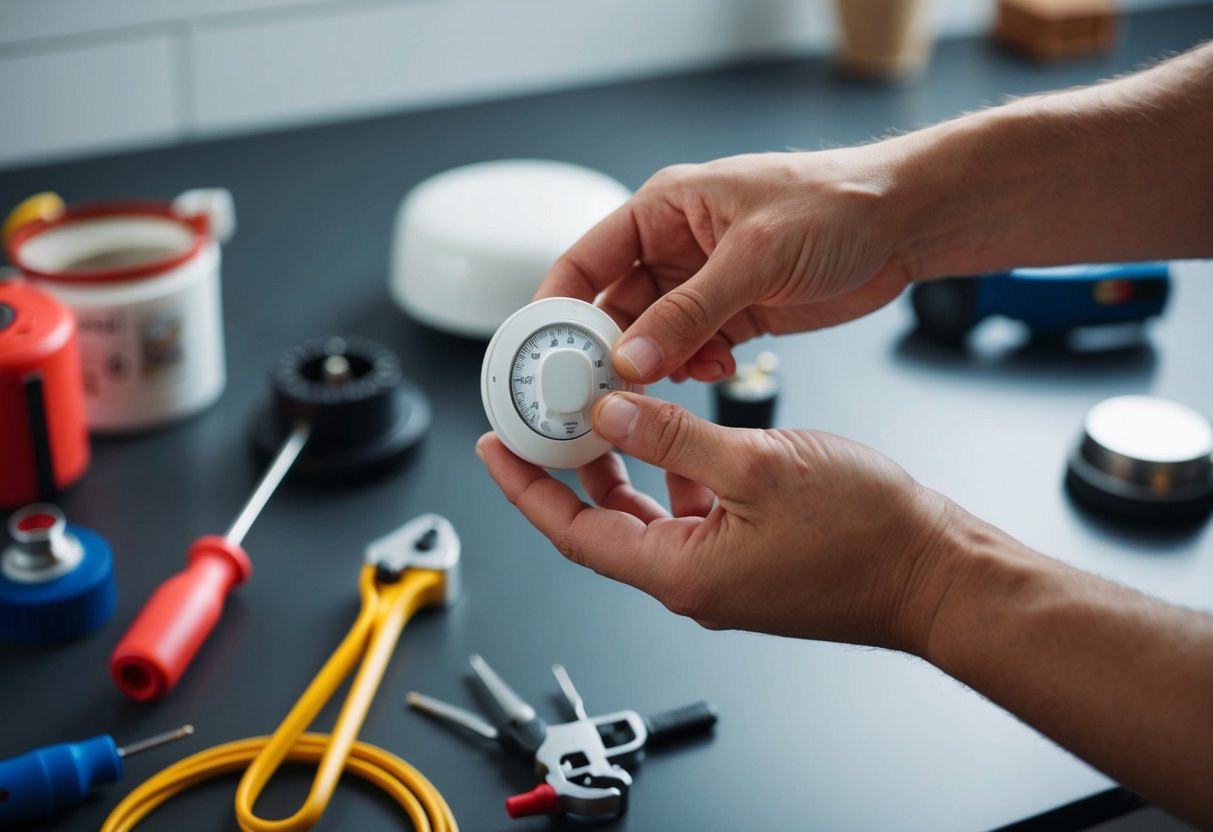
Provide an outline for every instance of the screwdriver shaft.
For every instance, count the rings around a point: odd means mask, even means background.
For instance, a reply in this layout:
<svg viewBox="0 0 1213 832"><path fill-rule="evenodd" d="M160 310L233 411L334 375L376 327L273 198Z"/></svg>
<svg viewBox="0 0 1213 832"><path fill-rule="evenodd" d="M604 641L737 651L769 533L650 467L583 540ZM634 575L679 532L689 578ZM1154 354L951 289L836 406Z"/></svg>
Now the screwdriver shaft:
<svg viewBox="0 0 1213 832"><path fill-rule="evenodd" d="M411 691L407 696L408 705L419 711L461 726L489 740L497 740L499 732L495 727L479 716L466 710L426 695Z"/></svg>
<svg viewBox="0 0 1213 832"><path fill-rule="evenodd" d="M474 654L470 658L470 663L486 690L495 701L507 719L516 725L522 725L536 718L536 711L499 677L481 656Z"/></svg>
<svg viewBox="0 0 1213 832"><path fill-rule="evenodd" d="M230 528L223 537L235 546L240 544L255 520L302 450L310 434L311 427L309 423L299 422L294 428L281 447L253 493Z"/></svg>
<svg viewBox="0 0 1213 832"><path fill-rule="evenodd" d="M116 749L118 757L127 757L188 737L194 733L194 726L187 724L179 728L156 735Z"/></svg>
<svg viewBox="0 0 1213 832"><path fill-rule="evenodd" d="M578 720L584 720L588 719L582 698L576 689L567 671L562 664L557 663L552 665L552 671L563 694Z"/></svg>

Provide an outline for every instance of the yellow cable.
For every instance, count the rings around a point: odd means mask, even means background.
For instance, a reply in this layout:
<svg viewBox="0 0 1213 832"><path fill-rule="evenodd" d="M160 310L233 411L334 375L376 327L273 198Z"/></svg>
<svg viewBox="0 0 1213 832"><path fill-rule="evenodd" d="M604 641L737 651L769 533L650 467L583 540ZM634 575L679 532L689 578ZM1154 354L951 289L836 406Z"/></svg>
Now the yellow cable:
<svg viewBox="0 0 1213 832"><path fill-rule="evenodd" d="M450 807L431 783L400 757L356 738L404 625L419 608L441 602L445 577L442 572L410 568L397 583L381 584L376 581L374 566L364 566L360 575L361 611L351 629L272 736L251 738L217 746L184 759L155 775L130 793L107 818L101 832L129 832L155 808L179 793L205 780L247 767L236 792L235 807L236 818L243 832L303 832L320 820L343 771L349 771L386 791L404 810L418 832L458 832ZM265 821L253 813L255 801L283 761L319 763L314 783L302 807L292 817ZM362 658L361 664L331 735L303 733L339 686Z"/></svg>

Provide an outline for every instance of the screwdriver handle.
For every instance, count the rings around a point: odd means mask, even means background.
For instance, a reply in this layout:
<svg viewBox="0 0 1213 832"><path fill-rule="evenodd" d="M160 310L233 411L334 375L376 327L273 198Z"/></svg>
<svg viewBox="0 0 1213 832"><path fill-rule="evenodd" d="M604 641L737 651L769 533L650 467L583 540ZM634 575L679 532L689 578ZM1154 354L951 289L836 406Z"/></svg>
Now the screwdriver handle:
<svg viewBox="0 0 1213 832"><path fill-rule="evenodd" d="M200 538L188 549L186 569L170 578L154 592L111 655L109 666L111 677L122 692L132 699L150 701L164 695L174 686L219 619L228 591L248 580L252 569L248 556L240 546L220 536L211 535Z"/></svg>
<svg viewBox="0 0 1213 832"><path fill-rule="evenodd" d="M100 735L84 741L47 746L0 762L0 814L0 826L17 821L45 816L81 802L92 786L116 781L122 776L122 761L112 737Z"/></svg>
<svg viewBox="0 0 1213 832"><path fill-rule="evenodd" d="M647 746L651 748L680 740L695 734L709 732L715 725L719 716L715 706L705 700L653 715L643 717L648 734Z"/></svg>

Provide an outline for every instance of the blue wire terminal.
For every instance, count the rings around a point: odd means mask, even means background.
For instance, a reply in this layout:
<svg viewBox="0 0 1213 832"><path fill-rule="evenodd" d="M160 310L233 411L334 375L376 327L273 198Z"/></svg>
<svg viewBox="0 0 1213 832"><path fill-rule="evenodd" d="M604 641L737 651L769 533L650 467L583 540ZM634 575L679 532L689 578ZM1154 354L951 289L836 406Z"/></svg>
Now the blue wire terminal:
<svg viewBox="0 0 1213 832"><path fill-rule="evenodd" d="M121 778L125 757L186 737L193 733L193 726L187 725L172 731L164 733L125 747L117 747L111 736L105 734L81 741L46 746L0 762L0 825L47 816L80 803L94 786L115 782Z"/></svg>

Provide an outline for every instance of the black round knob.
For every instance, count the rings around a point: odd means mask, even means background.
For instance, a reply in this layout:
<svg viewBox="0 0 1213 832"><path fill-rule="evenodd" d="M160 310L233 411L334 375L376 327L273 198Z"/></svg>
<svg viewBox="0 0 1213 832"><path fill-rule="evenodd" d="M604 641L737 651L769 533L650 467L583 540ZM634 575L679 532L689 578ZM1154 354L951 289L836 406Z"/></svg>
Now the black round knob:
<svg viewBox="0 0 1213 832"><path fill-rule="evenodd" d="M256 450L269 459L297 424L306 423L310 429L309 438L293 468L299 474L342 479L361 476L402 460L427 431L431 420L428 398L414 385L404 379L398 358L388 348L367 339L353 336L332 336L314 339L287 350L275 364L271 378L273 390L272 405L256 419L254 434Z"/></svg>

